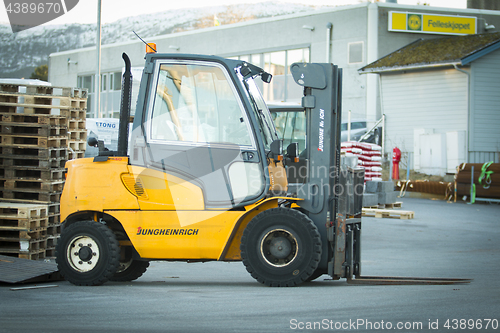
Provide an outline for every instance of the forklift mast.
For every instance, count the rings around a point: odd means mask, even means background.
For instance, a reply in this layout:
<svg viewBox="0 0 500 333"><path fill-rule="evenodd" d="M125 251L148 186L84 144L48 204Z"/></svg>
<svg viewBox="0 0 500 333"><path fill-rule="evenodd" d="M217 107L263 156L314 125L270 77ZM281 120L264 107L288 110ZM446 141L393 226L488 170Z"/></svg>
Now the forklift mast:
<svg viewBox="0 0 500 333"><path fill-rule="evenodd" d="M297 197L304 200L297 202L317 227L322 241L322 257L317 269L328 274L335 280L346 277L348 284L369 285L408 285L431 284L443 285L469 283L471 279L374 276L361 276L361 230L362 200L364 189L364 169L357 166L356 160L341 157L340 150L342 78L342 70L333 64L311 63L295 63L290 67L294 80L305 89L301 107L305 108L307 123L307 142L306 146L307 174L306 182L297 189Z"/></svg>
<svg viewBox="0 0 500 333"><path fill-rule="evenodd" d="M302 99L302 106L306 110L307 128L306 159L308 161L306 182L297 189L297 197L304 199L298 202L318 228L322 239L323 253L319 267L327 268L326 272L335 279L352 277L360 274L360 264L361 220L364 170L351 165L341 164L340 147L340 137L342 86L342 70L333 64L325 63L296 63L291 66L291 72L296 83L304 87L304 95Z"/></svg>

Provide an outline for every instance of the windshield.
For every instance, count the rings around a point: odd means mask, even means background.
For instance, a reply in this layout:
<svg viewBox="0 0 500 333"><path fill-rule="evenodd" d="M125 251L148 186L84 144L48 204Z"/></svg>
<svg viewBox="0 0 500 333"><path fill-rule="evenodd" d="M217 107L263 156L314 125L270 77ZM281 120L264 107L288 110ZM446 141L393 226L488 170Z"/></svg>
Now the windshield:
<svg viewBox="0 0 500 333"><path fill-rule="evenodd" d="M240 76L240 80L241 79L246 89L250 99L253 108L252 109L259 123L259 130L261 135L263 139L264 145L266 149L270 149L270 146L273 141L278 138L278 136L268 108L253 78L251 77L245 80Z"/></svg>

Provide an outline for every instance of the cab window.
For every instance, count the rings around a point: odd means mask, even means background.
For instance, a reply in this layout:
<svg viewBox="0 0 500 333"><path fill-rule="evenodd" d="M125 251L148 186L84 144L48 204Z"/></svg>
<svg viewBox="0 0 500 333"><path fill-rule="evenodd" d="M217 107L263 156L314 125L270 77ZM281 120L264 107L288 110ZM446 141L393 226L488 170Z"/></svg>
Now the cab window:
<svg viewBox="0 0 500 333"><path fill-rule="evenodd" d="M170 141L194 144L227 144L243 146L253 146L246 116L234 90L222 68L212 65L176 64L161 64L157 80L157 85L150 126L150 139L157 141Z"/></svg>

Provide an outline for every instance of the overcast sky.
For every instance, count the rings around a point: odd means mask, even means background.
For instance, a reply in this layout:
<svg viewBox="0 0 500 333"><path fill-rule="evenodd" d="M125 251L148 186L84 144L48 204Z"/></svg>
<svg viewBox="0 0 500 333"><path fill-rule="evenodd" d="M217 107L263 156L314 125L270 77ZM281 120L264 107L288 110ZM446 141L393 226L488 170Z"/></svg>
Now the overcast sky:
<svg viewBox="0 0 500 333"><path fill-rule="evenodd" d="M121 18L130 16L165 11L172 9L202 7L233 4L254 3L269 1L271 0L182 0L178 1L170 0L101 0L102 4L101 19L103 24L113 22ZM79 3L72 10L58 18L47 23L51 25L55 24L78 23L97 23L97 6L98 0L79 0ZM466 0L398 0L398 3L415 5L419 3L428 3L434 7L466 8ZM313 5L327 5L331 6L351 4L357 4L361 2L367 2L360 0L301 0L278 0L278 2L289 2ZM0 22L8 23L8 17L5 7L0 5ZM54 2L58 0L47 0L47 2Z"/></svg>

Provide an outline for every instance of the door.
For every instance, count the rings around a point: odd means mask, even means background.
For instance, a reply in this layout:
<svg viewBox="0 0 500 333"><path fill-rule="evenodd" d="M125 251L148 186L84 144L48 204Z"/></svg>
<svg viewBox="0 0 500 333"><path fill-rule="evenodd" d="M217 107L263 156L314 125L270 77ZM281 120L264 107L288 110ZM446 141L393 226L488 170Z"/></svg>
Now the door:
<svg viewBox="0 0 500 333"><path fill-rule="evenodd" d="M200 187L206 208L233 208L247 204L261 196L265 188L264 170L260 162L253 130L234 84L225 67L217 62L186 60L156 60L154 69L153 89L149 89L149 102L144 129L146 151L143 155L145 166L177 177Z"/></svg>

